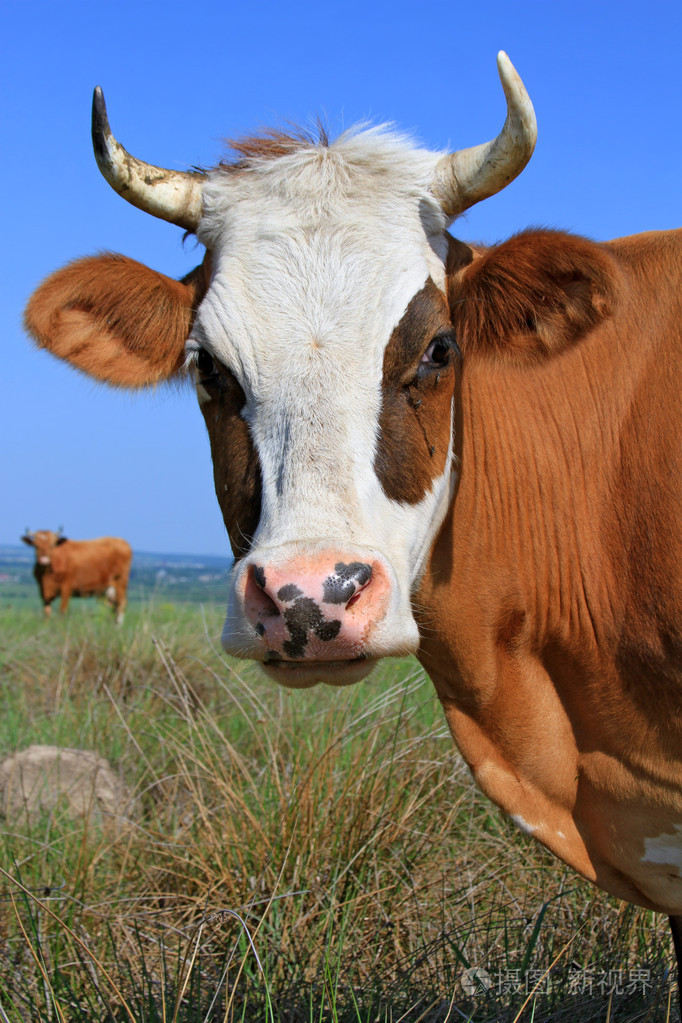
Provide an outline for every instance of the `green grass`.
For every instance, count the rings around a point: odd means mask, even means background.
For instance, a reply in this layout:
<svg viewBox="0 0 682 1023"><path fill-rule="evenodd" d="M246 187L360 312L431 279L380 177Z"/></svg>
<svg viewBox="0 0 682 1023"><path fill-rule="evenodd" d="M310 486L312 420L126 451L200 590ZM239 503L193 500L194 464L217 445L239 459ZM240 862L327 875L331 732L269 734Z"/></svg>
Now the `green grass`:
<svg viewBox="0 0 682 1023"><path fill-rule="evenodd" d="M112 762L134 795L130 814L121 821L70 820L63 806L36 818L4 819L0 847L0 1021L253 1021L279 1023L475 1020L666 1020L669 1009L671 952L665 920L616 902L591 888L510 825L476 790L448 735L433 689L413 661L389 662L355 688L286 692L260 676L254 666L229 659L219 650L220 607L134 601L121 629L96 602L83 601L63 620L43 622L35 606L0 607L0 755L37 743L92 749ZM463 970L484 967L493 987L467 993L462 986ZM612 974L624 993L608 993L609 970Z"/></svg>

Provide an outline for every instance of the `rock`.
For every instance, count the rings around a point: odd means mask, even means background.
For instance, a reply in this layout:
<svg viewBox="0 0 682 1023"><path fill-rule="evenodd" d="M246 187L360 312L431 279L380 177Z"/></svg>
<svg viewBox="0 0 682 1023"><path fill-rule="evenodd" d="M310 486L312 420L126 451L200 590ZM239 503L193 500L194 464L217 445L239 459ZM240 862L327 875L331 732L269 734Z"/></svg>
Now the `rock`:
<svg viewBox="0 0 682 1023"><path fill-rule="evenodd" d="M124 783L113 770L107 760L90 751L42 745L32 745L26 749L8 757L0 765L0 814L12 820L23 814L35 815L41 812L51 813L60 802L72 817L92 817L102 824L107 820L118 821L128 813L132 799Z"/></svg>

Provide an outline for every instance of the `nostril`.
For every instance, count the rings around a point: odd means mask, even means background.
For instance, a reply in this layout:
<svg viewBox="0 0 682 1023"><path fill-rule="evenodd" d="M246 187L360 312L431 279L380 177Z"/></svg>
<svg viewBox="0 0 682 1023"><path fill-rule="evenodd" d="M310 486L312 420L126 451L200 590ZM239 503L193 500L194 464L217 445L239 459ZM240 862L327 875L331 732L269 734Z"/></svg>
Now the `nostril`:
<svg viewBox="0 0 682 1023"><path fill-rule="evenodd" d="M263 618L280 616L280 611L277 604L267 592L265 571L261 566L255 565L249 567L245 590L245 603L249 616L253 619L259 620ZM260 635L262 631L257 624L256 628Z"/></svg>
<svg viewBox="0 0 682 1023"><path fill-rule="evenodd" d="M356 578L355 592L346 605L346 610L353 607L354 604L357 604L363 593L368 589L372 579L372 571L367 564L367 566L362 566L370 571L360 573Z"/></svg>
<svg viewBox="0 0 682 1023"><path fill-rule="evenodd" d="M354 593L346 603L344 608L347 610L360 600L361 597L369 587L371 580L371 575L363 582L359 582Z"/></svg>

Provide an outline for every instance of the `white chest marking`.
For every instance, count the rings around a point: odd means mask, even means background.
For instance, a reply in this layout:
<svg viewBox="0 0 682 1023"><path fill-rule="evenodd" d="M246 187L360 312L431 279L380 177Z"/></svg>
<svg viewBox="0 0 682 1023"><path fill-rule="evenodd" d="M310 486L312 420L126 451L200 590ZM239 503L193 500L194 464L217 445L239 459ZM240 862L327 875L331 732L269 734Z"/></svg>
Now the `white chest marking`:
<svg viewBox="0 0 682 1023"><path fill-rule="evenodd" d="M532 825L525 820L521 814L512 814L510 818L519 829L529 835L533 835L537 828L536 826Z"/></svg>

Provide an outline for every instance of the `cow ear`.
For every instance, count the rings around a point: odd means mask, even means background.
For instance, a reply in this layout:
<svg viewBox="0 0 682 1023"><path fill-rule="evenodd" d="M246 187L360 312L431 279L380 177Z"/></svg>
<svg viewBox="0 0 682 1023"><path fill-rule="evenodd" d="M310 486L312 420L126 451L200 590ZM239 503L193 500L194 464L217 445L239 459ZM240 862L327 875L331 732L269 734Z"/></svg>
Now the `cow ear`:
<svg viewBox="0 0 682 1023"><path fill-rule="evenodd" d="M59 546L66 542L67 542L68 538L64 536L59 536L54 545L55 546Z"/></svg>
<svg viewBox="0 0 682 1023"><path fill-rule="evenodd" d="M22 535L20 538L24 543L30 546L34 546L34 542L32 538L28 535Z"/></svg>
<svg viewBox="0 0 682 1023"><path fill-rule="evenodd" d="M184 346L190 330L196 308L206 290L207 271L204 263L181 281L176 281L126 257L115 254L105 254L75 261L48 277L31 297L25 312L25 327L39 345L98 380L125 387L136 388L167 380L181 372L184 362Z"/></svg>
<svg viewBox="0 0 682 1023"><path fill-rule="evenodd" d="M475 351L521 362L549 357L576 342L612 312L617 273L615 262L604 248L586 239L552 231L529 231L514 237L499 246L477 252L469 265L456 270L449 278L449 294L453 321L463 353Z"/></svg>

